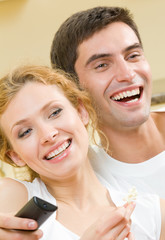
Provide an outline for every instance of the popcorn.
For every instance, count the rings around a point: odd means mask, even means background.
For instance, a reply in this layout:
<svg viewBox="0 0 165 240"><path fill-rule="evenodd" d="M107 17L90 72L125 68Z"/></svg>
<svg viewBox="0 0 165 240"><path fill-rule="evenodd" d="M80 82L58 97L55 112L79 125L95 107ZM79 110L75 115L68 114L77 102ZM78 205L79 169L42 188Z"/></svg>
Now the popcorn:
<svg viewBox="0 0 165 240"><path fill-rule="evenodd" d="M135 186L134 186L129 190L128 195L123 198L123 201L125 201L129 203L135 200L136 200L137 196L137 191Z"/></svg>

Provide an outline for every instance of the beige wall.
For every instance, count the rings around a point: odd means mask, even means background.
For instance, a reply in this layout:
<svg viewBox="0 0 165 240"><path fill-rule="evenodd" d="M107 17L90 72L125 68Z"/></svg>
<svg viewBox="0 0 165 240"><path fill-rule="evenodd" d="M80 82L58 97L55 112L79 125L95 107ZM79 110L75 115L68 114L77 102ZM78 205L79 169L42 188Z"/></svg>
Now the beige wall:
<svg viewBox="0 0 165 240"><path fill-rule="evenodd" d="M43 64L50 65L49 54L51 43L54 34L62 22L69 16L77 11L100 5L122 6L130 8L133 13L140 30L146 55L152 67L153 77L154 83L160 79L165 79L164 63L165 43L165 30L164 32L165 16L164 12L165 6L165 0L101 0L103 1L95 0L68 0L8 0L4 1L0 0L0 78L12 67L17 64L29 62L30 63ZM4 176L2 170L9 176L21 178L17 173L18 171L13 171L13 169L4 165L0 162L0 176ZM23 176L24 174L24 168L23 170Z"/></svg>
<svg viewBox="0 0 165 240"><path fill-rule="evenodd" d="M165 0L101 0L103 1L95 0L85 0L81 1L77 0L57 0L8 0L4 1L0 1L0 76L4 75L13 65L26 62L26 61L41 64L50 64L49 59L49 53L52 39L54 34L62 22L74 12L99 5L115 5L129 7L133 13L140 30L146 55L152 67L153 80L157 80L165 77L164 65L165 41L165 30L164 32L165 16L164 12L165 6Z"/></svg>

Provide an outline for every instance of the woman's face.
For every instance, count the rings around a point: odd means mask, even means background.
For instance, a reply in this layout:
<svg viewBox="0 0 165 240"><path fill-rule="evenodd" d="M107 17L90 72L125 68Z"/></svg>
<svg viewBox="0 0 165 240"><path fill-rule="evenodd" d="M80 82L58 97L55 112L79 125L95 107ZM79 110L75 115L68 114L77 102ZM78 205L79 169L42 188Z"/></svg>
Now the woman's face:
<svg viewBox="0 0 165 240"><path fill-rule="evenodd" d="M88 114L86 110L81 104L77 111L64 95L62 91L55 85L46 85L39 83L29 82L19 91L9 104L2 116L0 122L3 129L13 148L14 149L8 152L12 159L17 165L22 166L26 164L32 169L39 174L42 179L49 179L49 178L58 180L70 177L78 172L86 163L88 148L88 134L85 126L88 122Z"/></svg>

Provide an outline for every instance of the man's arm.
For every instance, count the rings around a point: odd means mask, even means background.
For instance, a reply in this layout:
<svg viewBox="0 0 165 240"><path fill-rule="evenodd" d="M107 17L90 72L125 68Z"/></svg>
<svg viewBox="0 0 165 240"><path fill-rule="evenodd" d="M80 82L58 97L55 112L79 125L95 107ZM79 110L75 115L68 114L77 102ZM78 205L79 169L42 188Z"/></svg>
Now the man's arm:
<svg viewBox="0 0 165 240"><path fill-rule="evenodd" d="M165 200L163 199L160 200L161 215L161 222L162 220L161 225L161 231L160 240L164 240L165 238Z"/></svg>

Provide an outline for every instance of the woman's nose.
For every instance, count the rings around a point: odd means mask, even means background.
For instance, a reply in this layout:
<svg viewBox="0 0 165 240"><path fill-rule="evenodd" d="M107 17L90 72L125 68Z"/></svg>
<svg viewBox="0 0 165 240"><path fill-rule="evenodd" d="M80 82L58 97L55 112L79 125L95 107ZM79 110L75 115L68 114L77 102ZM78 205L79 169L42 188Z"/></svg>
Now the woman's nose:
<svg viewBox="0 0 165 240"><path fill-rule="evenodd" d="M44 131L41 138L40 139L41 144L45 144L50 142L50 143L55 141L55 139L58 133L58 130L56 129L55 129L48 131Z"/></svg>

